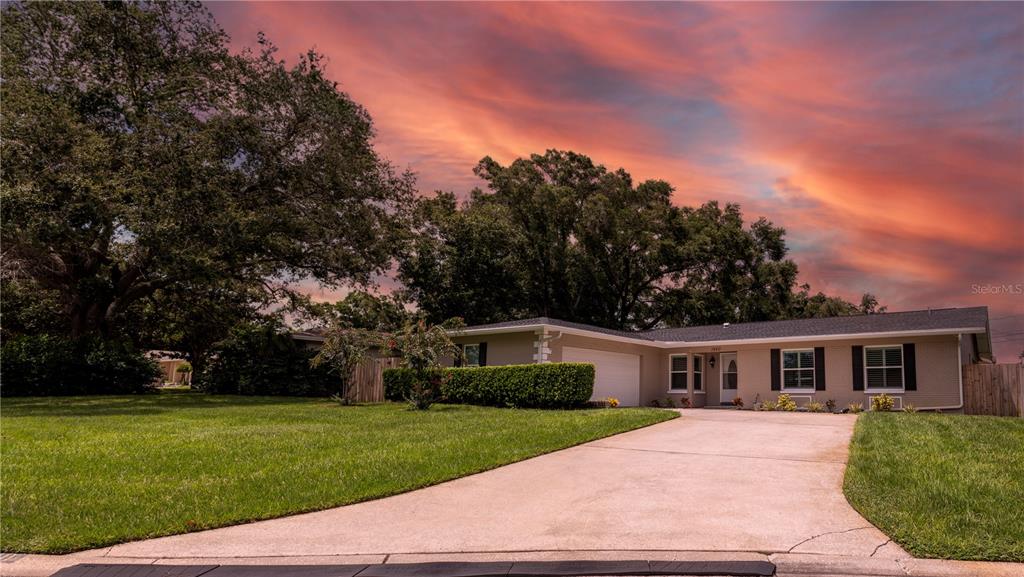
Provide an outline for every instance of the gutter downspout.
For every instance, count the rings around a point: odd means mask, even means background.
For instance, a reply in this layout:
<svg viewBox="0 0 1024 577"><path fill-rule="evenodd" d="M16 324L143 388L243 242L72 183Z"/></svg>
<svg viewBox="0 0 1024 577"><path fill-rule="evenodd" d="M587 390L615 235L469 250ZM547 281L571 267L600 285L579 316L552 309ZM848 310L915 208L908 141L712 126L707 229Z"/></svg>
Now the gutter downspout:
<svg viewBox="0 0 1024 577"><path fill-rule="evenodd" d="M958 334L957 348L958 366L959 405L949 406L919 407L918 410L959 410L963 408L964 404L963 374L962 353L962 334Z"/></svg>

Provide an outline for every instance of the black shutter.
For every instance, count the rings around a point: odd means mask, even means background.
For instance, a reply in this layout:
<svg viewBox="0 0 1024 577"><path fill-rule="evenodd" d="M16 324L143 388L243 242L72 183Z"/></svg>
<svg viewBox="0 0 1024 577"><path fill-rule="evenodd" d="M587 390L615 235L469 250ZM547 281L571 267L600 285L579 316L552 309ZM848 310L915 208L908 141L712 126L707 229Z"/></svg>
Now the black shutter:
<svg viewBox="0 0 1024 577"><path fill-rule="evenodd" d="M454 357L454 361L453 365L456 367L461 367L463 362L464 349L464 345L458 345L458 350Z"/></svg>
<svg viewBox="0 0 1024 577"><path fill-rule="evenodd" d="M771 390L776 391L781 390L781 353L780 349L771 349L770 353L771 357Z"/></svg>
<svg viewBox="0 0 1024 577"><path fill-rule="evenodd" d="M815 378L815 390L820 391L826 390L825 371L825 351L824 347L814 347L814 354Z"/></svg>
<svg viewBox="0 0 1024 577"><path fill-rule="evenodd" d="M916 375L916 352L914 343L904 343L903 348L904 386L905 390L910 391L917 390Z"/></svg>
<svg viewBox="0 0 1024 577"><path fill-rule="evenodd" d="M863 346L852 346L852 373L853 390L858 391L863 391L864 389L863 351Z"/></svg>
<svg viewBox="0 0 1024 577"><path fill-rule="evenodd" d="M486 362L487 358L486 356L487 350L487 343L482 341L479 345L479 360L478 362L480 367L486 366Z"/></svg>

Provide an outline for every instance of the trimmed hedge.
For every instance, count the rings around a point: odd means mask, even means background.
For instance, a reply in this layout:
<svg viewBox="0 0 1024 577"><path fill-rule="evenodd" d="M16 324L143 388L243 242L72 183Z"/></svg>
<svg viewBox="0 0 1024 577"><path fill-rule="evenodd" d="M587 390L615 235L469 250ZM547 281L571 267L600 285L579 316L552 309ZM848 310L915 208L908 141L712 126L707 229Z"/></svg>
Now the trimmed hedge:
<svg viewBox="0 0 1024 577"><path fill-rule="evenodd" d="M0 396L30 396L112 394L130 394L148 392L155 389L155 381L160 374L157 364L126 342L96 338L84 338L76 340L61 336L43 334L19 336L4 340L0 357L2 368Z"/></svg>
<svg viewBox="0 0 1024 577"><path fill-rule="evenodd" d="M450 375L439 392L443 402L504 407L556 408L578 406L587 402L592 397L595 372L593 365L585 363L547 363L541 364L453 368L438 369ZM383 374L385 396L388 400L400 401L405 399L412 387L413 373L410 369L386 369Z"/></svg>

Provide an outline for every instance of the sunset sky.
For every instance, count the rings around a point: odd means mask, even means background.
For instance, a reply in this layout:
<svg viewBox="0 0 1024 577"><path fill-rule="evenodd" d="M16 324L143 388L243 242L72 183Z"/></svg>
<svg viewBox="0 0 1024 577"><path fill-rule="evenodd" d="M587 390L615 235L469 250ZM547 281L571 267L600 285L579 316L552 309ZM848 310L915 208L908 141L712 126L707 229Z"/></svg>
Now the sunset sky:
<svg viewBox="0 0 1024 577"><path fill-rule="evenodd" d="M853 299L870 290L891 310L989 305L998 360L1012 363L1024 342L1024 4L883 3L755 4L208 3L237 48L253 45L262 29L288 59L314 46L328 57L328 74L371 113L378 130L377 149L397 166L415 171L422 194L441 188L463 194L479 184L471 169L486 154L503 162L551 148L579 151L612 169L623 167L637 179L660 178L673 183L678 205L695 205L710 199L741 204L749 221L763 215L785 228L803 279L819 290Z"/></svg>

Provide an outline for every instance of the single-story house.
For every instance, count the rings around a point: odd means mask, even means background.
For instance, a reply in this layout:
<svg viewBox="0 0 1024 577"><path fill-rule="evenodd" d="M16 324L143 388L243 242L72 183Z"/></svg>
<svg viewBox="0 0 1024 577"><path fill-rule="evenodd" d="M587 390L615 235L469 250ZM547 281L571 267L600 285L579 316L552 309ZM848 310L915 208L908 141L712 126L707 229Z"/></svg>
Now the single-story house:
<svg viewBox="0 0 1024 577"><path fill-rule="evenodd" d="M773 399L785 392L801 405L812 400L824 403L831 398L839 408L856 402L868 407L871 397L885 392L896 398L896 408L909 403L920 409L959 410L963 405L963 365L991 361L991 341L987 306L913 311L849 316L657 329L637 332L615 330L543 317L467 327L455 334L454 341L462 346L467 365L496 365L562 362L591 362L596 368L594 400L615 396L623 406L638 406L671 397L676 405L685 397L696 407L730 405L739 397L748 408L757 400Z"/></svg>

